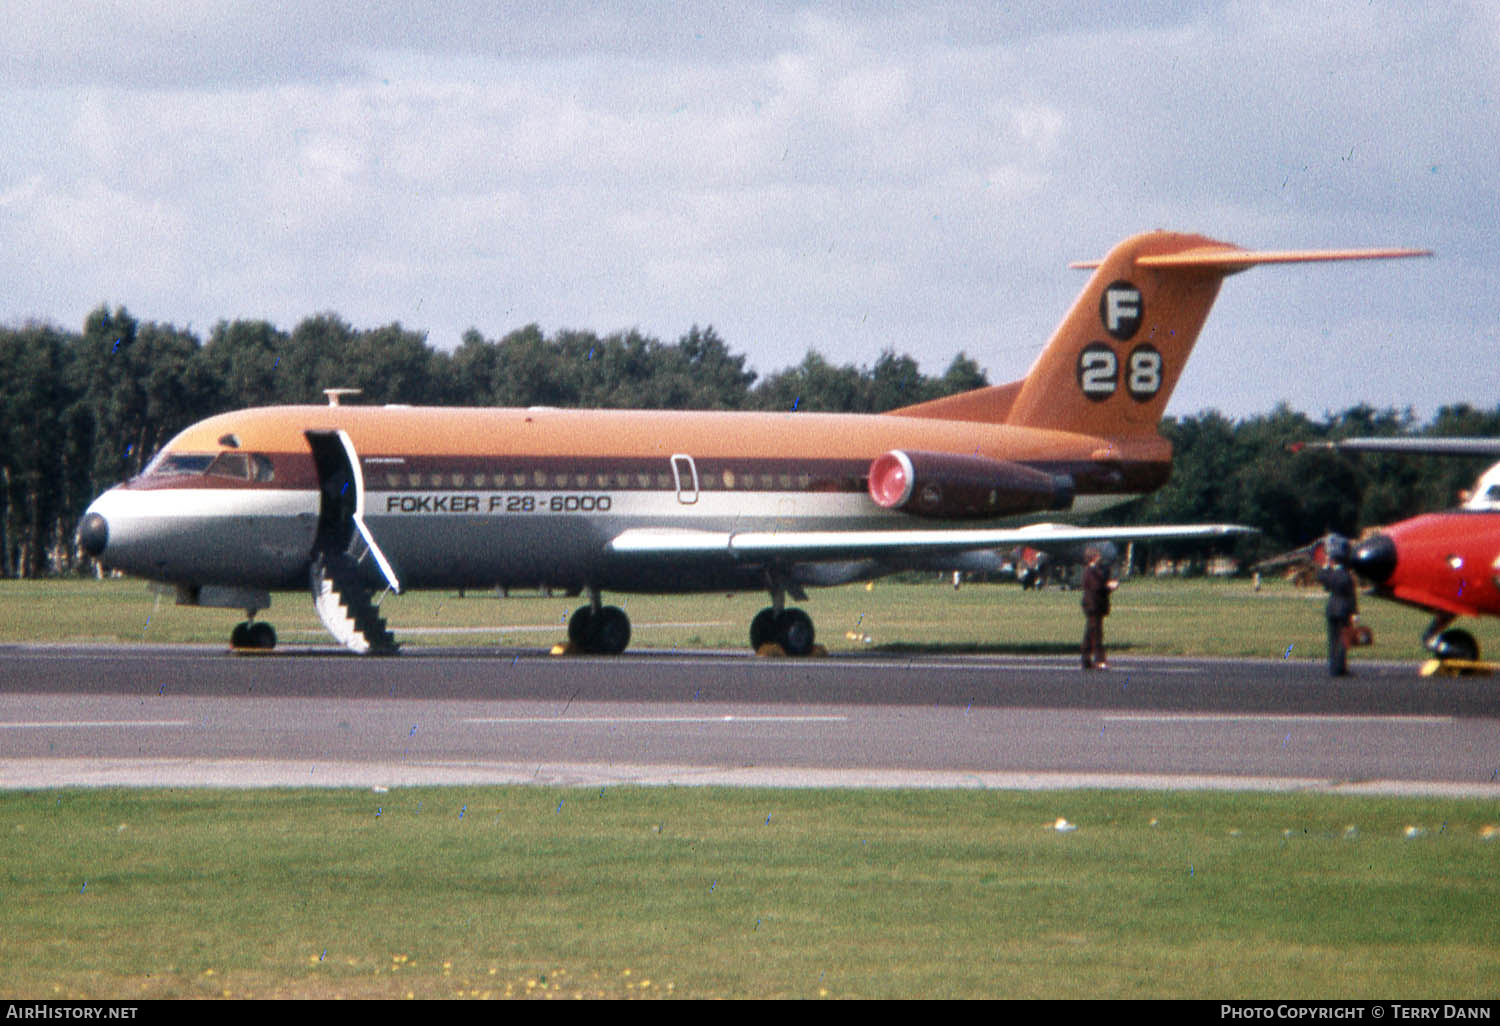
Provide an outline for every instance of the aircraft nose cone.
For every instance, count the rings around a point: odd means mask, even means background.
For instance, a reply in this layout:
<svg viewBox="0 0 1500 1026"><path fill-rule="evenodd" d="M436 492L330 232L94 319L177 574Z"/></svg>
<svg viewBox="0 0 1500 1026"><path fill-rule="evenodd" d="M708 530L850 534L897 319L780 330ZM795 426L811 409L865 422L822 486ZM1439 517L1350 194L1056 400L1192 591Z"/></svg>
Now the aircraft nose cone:
<svg viewBox="0 0 1500 1026"><path fill-rule="evenodd" d="M92 511L82 519L77 529L77 542L83 551L94 557L100 556L107 546L109 533L108 524L104 517Z"/></svg>
<svg viewBox="0 0 1500 1026"><path fill-rule="evenodd" d="M1397 554L1395 543L1387 535L1377 534L1359 543L1349 558L1347 565L1361 576L1377 584L1384 583L1392 574L1396 566Z"/></svg>

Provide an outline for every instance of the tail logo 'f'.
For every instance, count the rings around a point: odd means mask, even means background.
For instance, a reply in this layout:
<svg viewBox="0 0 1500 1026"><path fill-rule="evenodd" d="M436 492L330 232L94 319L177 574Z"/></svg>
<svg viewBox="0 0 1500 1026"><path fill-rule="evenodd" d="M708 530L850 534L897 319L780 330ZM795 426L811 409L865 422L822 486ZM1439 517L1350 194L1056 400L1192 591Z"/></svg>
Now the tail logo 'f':
<svg viewBox="0 0 1500 1026"><path fill-rule="evenodd" d="M1104 291L1100 304L1100 317L1106 332L1118 341L1127 341L1134 336L1143 319L1142 298L1140 290L1127 281L1121 280L1113 283Z"/></svg>

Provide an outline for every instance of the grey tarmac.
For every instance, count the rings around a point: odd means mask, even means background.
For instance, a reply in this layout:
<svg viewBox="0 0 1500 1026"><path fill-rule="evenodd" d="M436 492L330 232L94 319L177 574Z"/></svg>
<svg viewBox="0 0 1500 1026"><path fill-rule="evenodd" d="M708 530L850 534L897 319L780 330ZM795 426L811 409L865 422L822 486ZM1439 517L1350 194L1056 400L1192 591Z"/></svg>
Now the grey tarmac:
<svg viewBox="0 0 1500 1026"><path fill-rule="evenodd" d="M323 646L288 646L268 655L236 656L214 646L0 646L0 788L71 786L364 787L530 783L565 786L648 785L1053 789L1075 787L1284 790L1500 797L1500 691L1492 678L1420 678L1414 665L1361 663L1354 677L1331 682L1316 662L1122 657L1106 672L1085 673L1064 656L879 653L787 661L725 652L637 652L615 657L552 656L540 648L408 648L395 658L360 658Z"/></svg>

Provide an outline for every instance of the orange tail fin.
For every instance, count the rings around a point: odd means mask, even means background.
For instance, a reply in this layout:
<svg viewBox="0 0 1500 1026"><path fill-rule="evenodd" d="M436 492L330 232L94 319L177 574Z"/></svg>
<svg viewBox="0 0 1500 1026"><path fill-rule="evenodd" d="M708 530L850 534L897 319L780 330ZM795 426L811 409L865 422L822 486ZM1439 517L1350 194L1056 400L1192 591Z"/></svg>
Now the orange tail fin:
<svg viewBox="0 0 1500 1026"><path fill-rule="evenodd" d="M1074 264L1095 272L1023 381L978 390L895 411L901 415L1003 423L1113 437L1153 434L1225 277L1258 264L1384 258L1425 255L1425 251L1398 249L1252 252L1196 235L1156 232L1134 236L1117 245L1103 261Z"/></svg>

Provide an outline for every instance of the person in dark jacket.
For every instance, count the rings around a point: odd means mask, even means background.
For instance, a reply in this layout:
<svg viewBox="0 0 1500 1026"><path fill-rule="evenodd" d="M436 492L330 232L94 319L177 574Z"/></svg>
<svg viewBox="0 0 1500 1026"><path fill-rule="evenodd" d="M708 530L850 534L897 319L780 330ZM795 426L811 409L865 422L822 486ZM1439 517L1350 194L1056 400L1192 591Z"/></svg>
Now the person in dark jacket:
<svg viewBox="0 0 1500 1026"><path fill-rule="evenodd" d="M1112 545L1105 543L1098 546L1091 546L1086 553L1086 567L1083 575L1081 604L1085 619L1085 627L1081 656L1083 669L1108 669L1103 640L1103 621L1110 611L1110 594L1119 584L1110 578L1110 566L1114 554Z"/></svg>
<svg viewBox="0 0 1500 1026"><path fill-rule="evenodd" d="M1348 675L1345 633L1358 611L1355 579L1343 564L1350 554L1347 539L1332 535L1325 546L1324 564L1317 574L1317 580L1329 593L1325 606L1328 640L1328 667L1330 676Z"/></svg>

